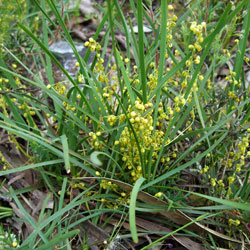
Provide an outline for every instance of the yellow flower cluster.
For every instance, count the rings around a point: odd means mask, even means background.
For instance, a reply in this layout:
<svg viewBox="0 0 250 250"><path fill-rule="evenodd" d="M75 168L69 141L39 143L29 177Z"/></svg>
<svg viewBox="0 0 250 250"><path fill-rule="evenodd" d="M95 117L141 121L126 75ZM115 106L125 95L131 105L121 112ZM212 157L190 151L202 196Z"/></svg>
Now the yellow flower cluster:
<svg viewBox="0 0 250 250"><path fill-rule="evenodd" d="M100 145L100 140L97 138L101 136L101 132L99 131L95 133L91 132L89 133L90 139L91 137L90 144L90 145L95 146L93 147L98 148Z"/></svg>
<svg viewBox="0 0 250 250"><path fill-rule="evenodd" d="M56 82L55 90L61 95L66 96L66 87L62 82L58 82L57 84Z"/></svg>
<svg viewBox="0 0 250 250"><path fill-rule="evenodd" d="M117 191L118 187L117 184L112 183L111 181L103 180L102 179L100 186L102 188L106 190L107 189L111 189L113 191Z"/></svg>
<svg viewBox="0 0 250 250"><path fill-rule="evenodd" d="M92 52L97 51L98 53L101 49L101 48L100 44L93 39L94 38L89 38L89 41L86 41L84 44L85 47L89 47L90 51ZM97 57L99 57L98 54Z"/></svg>
<svg viewBox="0 0 250 250"><path fill-rule="evenodd" d="M222 51L225 56L229 58L231 55L228 49L223 49Z"/></svg>
<svg viewBox="0 0 250 250"><path fill-rule="evenodd" d="M191 22L190 30L196 35L196 40L194 44L195 45L189 45L189 49L195 51L199 52L203 49L202 48L201 44L204 40L203 32L204 33L206 29L206 23L204 22L200 23L202 24L197 24L197 22L193 21L195 22ZM195 61L196 64L199 64L199 57L197 57Z"/></svg>
<svg viewBox="0 0 250 250"><path fill-rule="evenodd" d="M228 97L236 102L239 102L243 100L243 96L240 98L236 92L239 87L241 86L241 82L235 79L236 74L237 73L230 70L229 73L229 75L225 77L225 79L229 84L233 85L233 91L228 91Z"/></svg>
<svg viewBox="0 0 250 250"><path fill-rule="evenodd" d="M236 176L239 175L246 164L245 159L250 157L250 152L249 147L250 127L246 132L245 136L238 140L234 146L232 144L231 150L230 152L224 155L222 155L223 159L220 159L221 165L225 170L228 174L225 176L221 174L216 174L217 177L211 177L212 170L213 170L215 166L214 165L209 167L208 164L200 171L200 174L205 174L208 178L212 187L216 187L217 192L224 194L229 198L232 193L231 186L233 185L236 179ZM243 171L245 171L244 168ZM218 179L221 178L223 179Z"/></svg>
<svg viewBox="0 0 250 250"><path fill-rule="evenodd" d="M97 55L97 61L93 70L102 86L101 90L96 87L96 91L105 107L108 104L110 108L109 113L106 117L100 117L100 122L107 122L111 127L125 125L117 140L113 142L113 147L121 153L121 162L122 168L129 172L133 183L143 174L143 166L148 164L149 153L153 148L152 155L151 165L158 159L158 153L162 146L164 139L164 131L168 123L172 118L175 112L180 112L183 106L188 102L192 101L191 94L186 100L181 93L173 96L174 102L170 103L165 103L160 100L157 115L157 119L154 126L153 122L154 108L154 98L144 104L138 97L135 101L132 107L130 98L128 95L128 106L126 111L127 115L120 111L115 115L119 103L116 99L115 93L119 95L121 91L118 87L117 71L116 66L109 65L109 70L105 73L103 64L104 60ZM99 132L105 135L99 138L96 132L90 132L88 142L96 150L102 150L102 147L108 143L108 138L99 126ZM147 84L149 93L156 88L158 79L158 69L155 68L155 63L150 63L151 73L149 72ZM177 151L172 151L163 155L160 160L160 164L166 165L171 159L177 157ZM178 72L165 83L164 90L167 91L167 85L172 84L177 88L181 76ZM84 45L92 49L92 51L100 51L101 47L91 38ZM130 80L132 84L139 84L140 82L136 73L137 68L134 67L133 77ZM169 28L174 26L175 17L173 16L172 24L169 24ZM125 85L122 90L126 96L128 93ZM122 59L127 66L129 59ZM203 76L199 74L199 79L203 81ZM187 71L186 78L187 80L190 76ZM166 145L170 143L170 139L167 139ZM194 118L194 110L190 115ZM164 167L165 171L168 169L168 165ZM190 125L189 131L193 130ZM189 121L188 126L192 123ZM146 161L142 163L142 159Z"/></svg>
<svg viewBox="0 0 250 250"><path fill-rule="evenodd" d="M202 49L201 43L203 42L206 28L206 23L204 22L200 24L195 23L197 22L192 22L190 28L191 31L196 35L196 39L194 43L195 44L191 44L187 47L193 52L191 57L186 61L186 68L182 73L183 81L182 79L181 85L184 89L187 86L188 82L191 77L191 75L190 73L193 66L193 64L200 64L200 57L198 54ZM195 79L195 81L193 85L193 90L194 88L197 92L198 91L198 87L197 84L199 79L201 81L205 78L200 74L199 74L197 79ZM190 96L188 101L190 102L191 100L191 96Z"/></svg>
<svg viewBox="0 0 250 250"><path fill-rule="evenodd" d="M151 102L144 104L138 98L135 102L134 108L130 105L128 108L128 115L129 121L133 128L134 134L130 126L125 126L118 141L115 142L115 145L119 145L122 156L122 160L124 163L124 167L129 170L132 180L135 181L142 175L142 167L140 158L140 151L142 155L147 155L148 152L153 146L152 163L154 163L158 156L158 152L160 149L163 143L164 132L160 129L156 129L154 132L152 113L153 115L153 110L148 110L153 107L153 103ZM119 117L121 123L125 121L125 115L123 114ZM159 117L163 118L160 110L159 112ZM160 122L157 122L158 126L160 127ZM139 144L140 150L139 149L137 143Z"/></svg>
<svg viewBox="0 0 250 250"><path fill-rule="evenodd" d="M18 9L17 6L17 1L13 0L8 1L2 0L0 0L0 21L1 25L0 42L1 44L6 38L6 37L10 31L10 28L16 20L21 19L21 17L25 15L27 11L26 9L27 7L26 1L24 0L19 0L18 3Z"/></svg>
<svg viewBox="0 0 250 250"><path fill-rule="evenodd" d="M149 81L147 83L148 87L152 90L153 90L157 87L158 77L158 70L156 69L149 75L148 79L149 77Z"/></svg>
<svg viewBox="0 0 250 250"><path fill-rule="evenodd" d="M245 158L250 156L250 151L247 151L247 150L249 146L249 132L248 135L245 136L238 142L234 151L229 153L229 155L226 160L225 160L221 163L228 168L230 168L234 166L235 164L236 168L236 172L240 172L241 171L241 167L245 165Z"/></svg>
<svg viewBox="0 0 250 250"><path fill-rule="evenodd" d="M2 165L2 170L7 170L8 168L7 163L8 165L8 163L5 158L3 154L2 153L1 151L0 154L0 161Z"/></svg>
<svg viewBox="0 0 250 250"><path fill-rule="evenodd" d="M229 225L233 225L237 227L238 226L240 225L240 220L236 219L237 220L234 220L230 218L228 221L229 223Z"/></svg>
<svg viewBox="0 0 250 250"><path fill-rule="evenodd" d="M175 16L173 9L174 11L174 9L173 5L168 5L169 15L168 14L167 29L167 35L166 39L167 45L169 48L172 48L173 44L172 46L172 37L173 39L172 32L172 28L175 27L177 19L178 19L176 15Z"/></svg>
<svg viewBox="0 0 250 250"><path fill-rule="evenodd" d="M200 174L203 174L208 172L209 170L209 166L205 165L205 166L200 172Z"/></svg>

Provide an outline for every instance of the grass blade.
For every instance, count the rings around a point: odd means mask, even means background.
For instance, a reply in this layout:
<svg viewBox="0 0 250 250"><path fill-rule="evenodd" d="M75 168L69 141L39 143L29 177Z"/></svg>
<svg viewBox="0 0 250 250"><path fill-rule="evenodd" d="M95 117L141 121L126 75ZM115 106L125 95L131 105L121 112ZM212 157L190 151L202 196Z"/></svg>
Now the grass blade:
<svg viewBox="0 0 250 250"><path fill-rule="evenodd" d="M60 137L61 139L63 151L63 155L65 164L65 168L68 174L69 174L71 170L70 168L69 153L69 149L66 135L63 135Z"/></svg>
<svg viewBox="0 0 250 250"><path fill-rule="evenodd" d="M133 188L131 195L130 203L129 208L129 221L130 229L132 236L133 241L136 243L138 242L138 237L136 227L136 216L135 212L136 208L136 204L137 196L141 186L145 179L142 177L140 177L136 182Z"/></svg>
<svg viewBox="0 0 250 250"><path fill-rule="evenodd" d="M147 99L147 91L146 86L147 88L146 81L145 60L144 55L144 39L143 20L143 7L142 0L137 0L137 14L138 32L139 50L139 63L140 77L141 83L142 95L143 103L146 103Z"/></svg>

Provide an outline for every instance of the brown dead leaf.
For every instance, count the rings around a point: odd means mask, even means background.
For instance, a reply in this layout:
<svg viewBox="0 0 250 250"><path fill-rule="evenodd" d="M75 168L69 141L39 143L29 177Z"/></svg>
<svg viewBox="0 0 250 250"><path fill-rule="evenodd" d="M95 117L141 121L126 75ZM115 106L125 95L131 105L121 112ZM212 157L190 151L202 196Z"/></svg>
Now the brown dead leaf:
<svg viewBox="0 0 250 250"><path fill-rule="evenodd" d="M72 31L73 34L83 41L86 41L87 39L86 35L85 34L85 33L78 29L74 28Z"/></svg>
<svg viewBox="0 0 250 250"><path fill-rule="evenodd" d="M16 205L14 202L9 202L10 206L12 207L14 212L19 218L26 219L25 215L21 212L21 211ZM28 235L32 233L33 232L33 228L29 223L25 223L27 230ZM33 217L33 221L37 221L34 219Z"/></svg>
<svg viewBox="0 0 250 250"><path fill-rule="evenodd" d="M159 225L147 220L142 219L137 217L136 220L136 224L144 229L151 231L153 231L171 233L171 230L166 227ZM171 239L172 238L176 241L183 246L188 249L197 250L202 250L206 248L202 247L199 243L193 241L187 237L183 236L179 236L171 235Z"/></svg>
<svg viewBox="0 0 250 250"><path fill-rule="evenodd" d="M159 224L154 223L154 222L137 217L136 216L136 220L137 230L145 230L158 232L171 233L172 231L166 227ZM202 250L206 248L202 247L199 243L193 241L187 237L183 236L179 236L171 235L170 237L186 248L188 249L197 250ZM110 223L115 226L120 220L120 218L115 219L113 218L109 220L109 224ZM128 230L130 229L129 224L127 218L122 224L122 226ZM119 215L115 215L118 216L119 218ZM105 217L104 217L104 218L108 219Z"/></svg>
<svg viewBox="0 0 250 250"><path fill-rule="evenodd" d="M25 176L25 173L23 172L21 173L20 173L16 176L13 178L7 183L9 186L15 182L21 179Z"/></svg>
<svg viewBox="0 0 250 250"><path fill-rule="evenodd" d="M188 216L184 213L177 209L174 211L161 210L159 213L171 221L177 223L175 224L184 225L194 220ZM226 240L238 243L242 242L230 237L209 228L197 222L194 222L193 224L187 227L189 230L193 230L195 232L200 233L205 231L210 233L216 236ZM138 194L137 199L144 202L144 203L153 205L162 206L168 208L168 203L164 201L159 200L155 197L141 190ZM117 180L101 177L83 177L79 178L75 178L78 179L82 179L80 180L89 179L97 179L110 181L116 184L121 188L129 194L132 190L133 186L129 184Z"/></svg>
<svg viewBox="0 0 250 250"><path fill-rule="evenodd" d="M86 240L88 245L91 246L91 249L99 249L99 248L95 246L98 245L102 243L105 240L109 239L109 234L104 231L104 230L90 222L91 221L84 221L84 222L80 224L75 227L76 229L80 229L82 232L82 228L84 228L85 232L84 233L86 236ZM74 220L79 220L82 218L84 218L84 216L79 216ZM84 234L83 237L85 237ZM72 221L74 221L73 219Z"/></svg>

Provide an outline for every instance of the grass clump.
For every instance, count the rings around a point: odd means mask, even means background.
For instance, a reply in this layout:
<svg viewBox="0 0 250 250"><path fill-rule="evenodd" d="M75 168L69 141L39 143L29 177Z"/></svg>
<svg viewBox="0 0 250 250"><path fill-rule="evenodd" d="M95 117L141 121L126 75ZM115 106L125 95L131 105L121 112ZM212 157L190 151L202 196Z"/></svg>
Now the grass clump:
<svg viewBox="0 0 250 250"><path fill-rule="evenodd" d="M48 190L53 196L54 205L53 212L46 210L52 195L46 196L37 221L25 210L18 192L11 187L9 191L15 202L26 217L26 222L35 230L20 242L21 247L43 249L54 246L70 248L78 238L82 240L79 249L91 244L84 241L82 223L90 219L93 224L103 227L115 217L121 223L129 212L130 238L138 243L138 232L145 233L144 227L136 228L136 222L146 218L149 213L158 212L159 216L150 220L172 229L161 238L158 231L148 227L145 232L153 237L150 244L143 242L139 247L145 249L168 241L168 237L181 233L194 244L202 245L208 249L219 247L233 247L237 244L248 244L249 218L249 99L250 90L245 78L244 65L248 65L247 53L249 49L247 44L250 26L249 1L239 1L235 3L210 2L206 5L200 1L194 1L186 10L176 4L168 3L164 0L158 5L138 0L119 5L118 1L107 1L107 9L101 9L103 17L94 36L83 42L87 51L83 59L78 52L67 27L68 13L62 13L64 7L60 2L46 1L34 1L34 7L41 17L39 33L34 35L35 29L20 22L18 27L27 37L30 53L37 56L34 60L35 67L31 69L14 53L10 44L2 44L2 52L10 58L7 63L1 62L1 102L0 125L8 139L25 159L26 163L17 167L1 152L2 168L1 176L31 169L39 173L40 191ZM58 32L70 45L75 54L77 73L74 77L68 73L49 49L49 41L57 38ZM127 235L119 228L115 228L111 236L93 244L117 245L117 238L126 239ZM114 34L117 29L121 30L126 39L126 50L121 49ZM53 73L53 65L59 67L66 79L56 83ZM123 10L127 6L136 16L129 18ZM222 82L218 75L222 68L226 71ZM95 54L92 64L87 64L91 52ZM151 31L149 35L144 33L146 22ZM138 28L136 33L132 23L135 18ZM105 27L107 32L100 38L100 31ZM203 235L198 238L197 231L203 231ZM55 237L51 237L47 232L55 232ZM42 69L47 77L40 75ZM107 54L108 46L113 50Z"/></svg>

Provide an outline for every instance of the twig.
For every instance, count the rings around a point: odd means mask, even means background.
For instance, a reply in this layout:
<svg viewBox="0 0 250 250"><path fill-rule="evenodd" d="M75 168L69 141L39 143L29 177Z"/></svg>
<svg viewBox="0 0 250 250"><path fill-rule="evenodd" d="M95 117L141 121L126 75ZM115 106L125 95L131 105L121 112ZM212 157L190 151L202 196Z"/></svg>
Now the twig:
<svg viewBox="0 0 250 250"><path fill-rule="evenodd" d="M0 91L0 94L17 93L15 92L18 91L24 90L26 92L34 92L39 91L37 89L33 89L21 88L15 88L15 89L3 91Z"/></svg>

